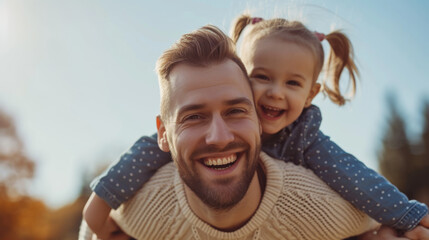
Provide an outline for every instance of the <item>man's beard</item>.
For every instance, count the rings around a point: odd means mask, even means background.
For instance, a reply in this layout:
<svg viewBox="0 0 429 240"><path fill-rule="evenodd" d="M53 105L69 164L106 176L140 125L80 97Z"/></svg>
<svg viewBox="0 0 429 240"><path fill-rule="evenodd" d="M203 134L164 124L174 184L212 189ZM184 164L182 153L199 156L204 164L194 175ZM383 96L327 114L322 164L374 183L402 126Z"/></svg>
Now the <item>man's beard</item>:
<svg viewBox="0 0 429 240"><path fill-rule="evenodd" d="M230 178L226 178L218 180L212 185L203 180L196 170L195 164L201 164L194 162L190 165L191 169L185 168L183 164L180 164L183 158L177 159L179 174L184 182L206 205L216 210L227 210L233 207L243 198L247 191L255 173L259 158L260 149L261 147L259 143L255 148L254 152L250 152L250 147L247 143L241 142L232 142L223 149L219 149L212 146L206 146L196 150L192 156L195 155L202 153L214 153L225 152L231 149L245 149L244 156L240 161L248 161L243 165L247 166L241 174L241 177L238 182L234 181Z"/></svg>

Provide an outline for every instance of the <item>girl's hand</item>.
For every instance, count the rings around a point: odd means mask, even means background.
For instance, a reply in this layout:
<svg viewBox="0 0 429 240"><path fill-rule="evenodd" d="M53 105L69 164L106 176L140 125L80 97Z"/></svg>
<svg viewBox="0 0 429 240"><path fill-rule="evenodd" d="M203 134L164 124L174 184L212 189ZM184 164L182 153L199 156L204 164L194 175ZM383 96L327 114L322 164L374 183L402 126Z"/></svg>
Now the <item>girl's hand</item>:
<svg viewBox="0 0 429 240"><path fill-rule="evenodd" d="M412 230L405 233L404 236L410 239L417 240L429 240L429 214L423 218L417 227Z"/></svg>
<svg viewBox="0 0 429 240"><path fill-rule="evenodd" d="M358 239L359 240L407 240L410 238L404 237L400 237L398 233L397 233L395 229L386 226L382 226L376 231L370 231L366 233L359 236Z"/></svg>
<svg viewBox="0 0 429 240"><path fill-rule="evenodd" d="M126 234L119 227L113 219L109 216L106 221L103 227L102 231L97 234L95 239L108 240L129 240L131 237ZM93 238L94 240L94 235Z"/></svg>

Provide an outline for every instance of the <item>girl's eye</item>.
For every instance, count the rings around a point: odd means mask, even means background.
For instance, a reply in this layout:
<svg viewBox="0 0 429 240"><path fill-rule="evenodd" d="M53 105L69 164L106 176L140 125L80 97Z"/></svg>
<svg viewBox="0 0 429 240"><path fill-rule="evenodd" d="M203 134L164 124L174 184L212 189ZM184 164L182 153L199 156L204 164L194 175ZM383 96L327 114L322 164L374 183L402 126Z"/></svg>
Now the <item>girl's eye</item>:
<svg viewBox="0 0 429 240"><path fill-rule="evenodd" d="M259 80L269 81L270 80L268 76L261 74L256 74L252 77L254 78L261 79Z"/></svg>
<svg viewBox="0 0 429 240"><path fill-rule="evenodd" d="M301 86L301 83L299 81L293 80L289 80L288 82L287 80L287 85L296 86Z"/></svg>

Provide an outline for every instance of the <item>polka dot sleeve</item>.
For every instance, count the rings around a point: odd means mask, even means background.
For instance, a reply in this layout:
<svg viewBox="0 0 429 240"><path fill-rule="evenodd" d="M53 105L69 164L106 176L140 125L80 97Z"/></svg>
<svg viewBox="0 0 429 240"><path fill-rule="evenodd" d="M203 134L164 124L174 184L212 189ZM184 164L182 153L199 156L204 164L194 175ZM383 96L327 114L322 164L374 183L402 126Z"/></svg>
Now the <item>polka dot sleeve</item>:
<svg viewBox="0 0 429 240"><path fill-rule="evenodd" d="M298 120L290 126L286 128L269 141L265 143L262 149L274 157L299 164L311 169L318 176L345 199L380 223L401 230L409 230L415 227L428 212L427 206L414 200L410 200L394 186L383 177L373 170L367 167L352 155L346 152L333 142L319 130L322 118L319 108L313 105L305 110Z"/></svg>
<svg viewBox="0 0 429 240"><path fill-rule="evenodd" d="M126 152L122 155L118 161L113 163L106 171L96 178L95 178L91 184L91 189L100 197L108 203L111 208L116 209L124 202L131 198L149 179L160 167L171 161L171 157L169 153L164 152L159 149L157 142L157 134L153 134L152 136L143 136Z"/></svg>

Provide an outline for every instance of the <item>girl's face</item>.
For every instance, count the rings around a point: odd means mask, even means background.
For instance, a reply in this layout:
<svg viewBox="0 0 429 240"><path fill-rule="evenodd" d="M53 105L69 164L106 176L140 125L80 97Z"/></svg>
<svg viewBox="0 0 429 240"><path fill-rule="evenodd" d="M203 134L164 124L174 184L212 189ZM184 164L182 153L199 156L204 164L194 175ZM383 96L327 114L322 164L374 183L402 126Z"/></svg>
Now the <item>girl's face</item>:
<svg viewBox="0 0 429 240"><path fill-rule="evenodd" d="M253 53L248 55L250 59L245 59L251 82L254 94L256 108L265 134L274 134L294 122L300 115L305 107L310 106L312 100L317 94L320 88L320 84L313 82L315 63L314 57L310 50L302 46L277 38L269 37L258 40L254 45L254 49L250 49Z"/></svg>

